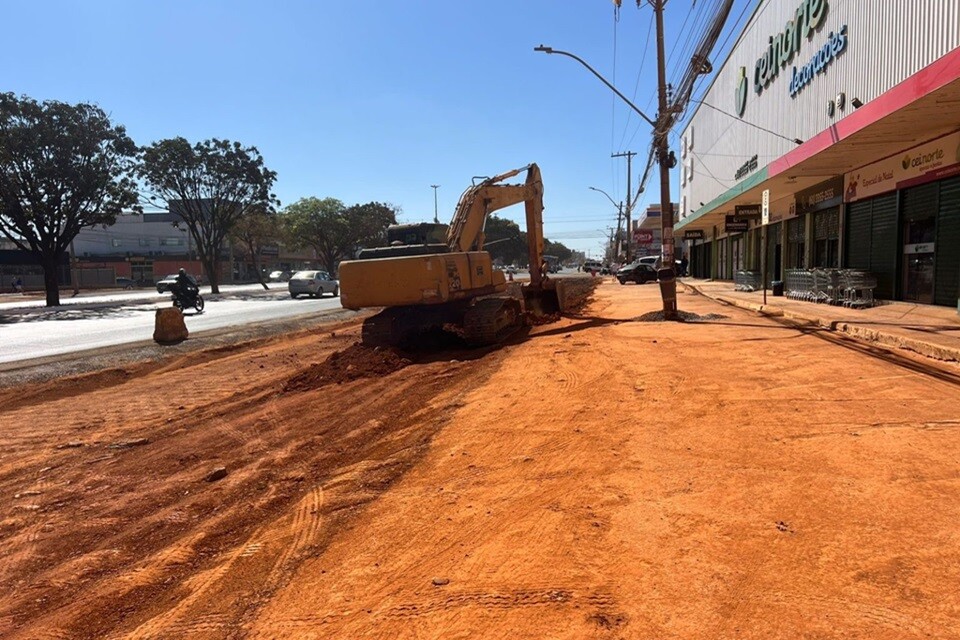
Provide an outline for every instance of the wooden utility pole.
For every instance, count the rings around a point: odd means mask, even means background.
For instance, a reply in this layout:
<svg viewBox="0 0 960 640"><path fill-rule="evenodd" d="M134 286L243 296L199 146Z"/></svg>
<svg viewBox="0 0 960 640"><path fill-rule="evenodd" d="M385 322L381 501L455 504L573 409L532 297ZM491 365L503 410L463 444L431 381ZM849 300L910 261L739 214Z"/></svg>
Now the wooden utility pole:
<svg viewBox="0 0 960 640"><path fill-rule="evenodd" d="M668 140L672 119L668 100L665 70L664 41L663 10L666 0L650 0L656 15L658 72L658 111L654 134L654 139L660 174L661 210L661 227L662 263L658 275L665 319L674 321L677 317L677 293L674 252L673 221L673 210L670 192L670 182L669 171L672 163Z"/></svg>
<svg viewBox="0 0 960 640"><path fill-rule="evenodd" d="M625 216L626 226L626 257L627 263L631 262L632 231L631 222L631 213L632 209L631 194L632 188L631 184L632 166L632 157L637 154L628 150L627 152L611 154L612 158L627 157L627 192Z"/></svg>

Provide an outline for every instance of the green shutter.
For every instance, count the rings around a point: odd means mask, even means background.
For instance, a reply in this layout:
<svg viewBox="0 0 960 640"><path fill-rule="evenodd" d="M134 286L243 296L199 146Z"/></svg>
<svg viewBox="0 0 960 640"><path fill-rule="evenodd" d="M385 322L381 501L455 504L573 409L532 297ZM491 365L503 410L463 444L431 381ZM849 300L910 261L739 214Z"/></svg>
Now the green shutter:
<svg viewBox="0 0 960 640"><path fill-rule="evenodd" d="M870 270L872 211L872 200L867 200L852 203L848 208L846 235L847 246L846 251L846 266L853 269Z"/></svg>
<svg viewBox="0 0 960 640"><path fill-rule="evenodd" d="M877 287L875 291L875 297L885 299L894 299L896 290L896 278L900 253L897 243L898 237L898 220L897 193L893 193L873 198L871 202L872 208L872 226L870 254L870 271L877 276Z"/></svg>
<svg viewBox="0 0 960 640"><path fill-rule="evenodd" d="M942 181L939 185L939 209L936 227L935 304L951 306L957 305L960 294L960 176Z"/></svg>

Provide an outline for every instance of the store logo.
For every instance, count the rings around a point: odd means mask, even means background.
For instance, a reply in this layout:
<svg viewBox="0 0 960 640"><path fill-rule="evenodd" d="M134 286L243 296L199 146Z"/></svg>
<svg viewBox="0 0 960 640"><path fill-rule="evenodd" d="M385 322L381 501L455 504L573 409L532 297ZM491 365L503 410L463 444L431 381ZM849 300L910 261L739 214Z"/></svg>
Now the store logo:
<svg viewBox="0 0 960 640"><path fill-rule="evenodd" d="M735 98L736 104L736 112L739 117L742 117L745 111L747 92L747 88L746 69L742 65L739 72L739 79L737 85Z"/></svg>
<svg viewBox="0 0 960 640"><path fill-rule="evenodd" d="M789 90L792 98L808 84L812 81L815 75L825 71L830 64L847 48L847 25L843 25L838 33L830 32L827 43L816 52L808 63L799 68L793 67Z"/></svg>
<svg viewBox="0 0 960 640"><path fill-rule="evenodd" d="M787 21L783 31L768 38L768 49L756 62L753 81L755 92L759 95L778 76L780 69L785 67L799 52L804 39L809 39L824 20L828 7L827 0L802 0L794 14L794 19Z"/></svg>
<svg viewBox="0 0 960 640"><path fill-rule="evenodd" d="M913 156L908 154L904 157L901 164L904 170L912 168L922 168L931 163L938 162L944 158L944 151L941 147L932 152Z"/></svg>

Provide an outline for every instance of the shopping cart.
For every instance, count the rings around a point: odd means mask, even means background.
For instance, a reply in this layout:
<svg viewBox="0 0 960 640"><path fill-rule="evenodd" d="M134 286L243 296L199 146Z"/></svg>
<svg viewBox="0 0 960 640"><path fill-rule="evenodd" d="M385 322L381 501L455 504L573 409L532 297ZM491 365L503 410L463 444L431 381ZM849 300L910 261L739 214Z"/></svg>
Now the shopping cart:
<svg viewBox="0 0 960 640"><path fill-rule="evenodd" d="M873 306L874 302L873 290L877 287L877 280L875 275L867 271L849 269L840 271L840 288L842 292L842 303L844 307L853 308L863 308Z"/></svg>
<svg viewBox="0 0 960 640"><path fill-rule="evenodd" d="M760 273L755 271L740 270L736 272L734 277L735 291L741 291L752 292L758 290L761 286L761 280Z"/></svg>

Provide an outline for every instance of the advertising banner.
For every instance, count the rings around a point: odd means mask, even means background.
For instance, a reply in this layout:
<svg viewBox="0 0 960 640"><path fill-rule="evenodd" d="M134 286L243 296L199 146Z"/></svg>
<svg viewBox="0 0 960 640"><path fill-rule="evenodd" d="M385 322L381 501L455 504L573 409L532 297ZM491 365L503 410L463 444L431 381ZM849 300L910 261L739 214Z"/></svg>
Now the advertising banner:
<svg viewBox="0 0 960 640"><path fill-rule="evenodd" d="M640 229L634 232L634 240L636 244L643 245L648 245L653 243L654 239L654 234L652 230L646 229Z"/></svg>
<svg viewBox="0 0 960 640"><path fill-rule="evenodd" d="M907 151L866 166L845 175L844 202L851 202L960 173L960 131L913 148Z"/></svg>

